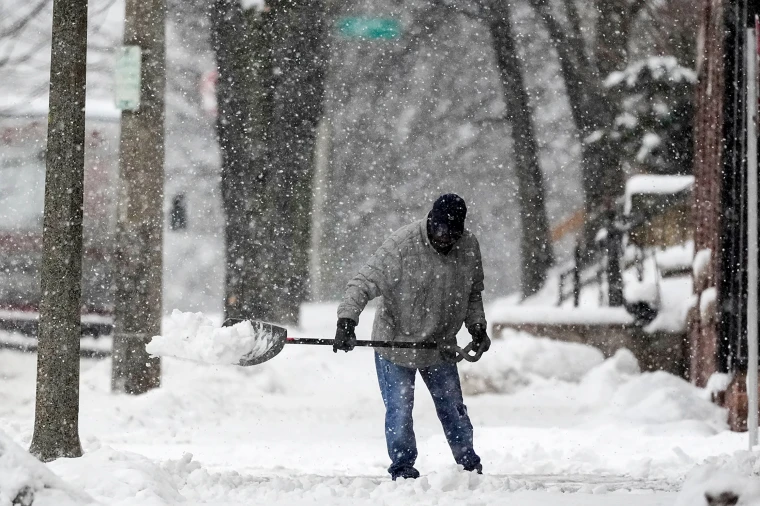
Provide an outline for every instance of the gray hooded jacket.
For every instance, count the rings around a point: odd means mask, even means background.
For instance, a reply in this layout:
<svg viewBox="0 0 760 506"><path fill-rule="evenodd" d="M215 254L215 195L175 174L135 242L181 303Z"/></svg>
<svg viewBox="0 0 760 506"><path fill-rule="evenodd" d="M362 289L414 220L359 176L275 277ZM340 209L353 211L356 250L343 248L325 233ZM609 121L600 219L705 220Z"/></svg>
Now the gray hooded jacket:
<svg viewBox="0 0 760 506"><path fill-rule="evenodd" d="M468 328L475 324L486 324L482 301L483 275L481 255L476 237L466 230L447 255L439 254L429 242L425 218L400 229L389 237L347 286L343 299L338 309L338 317L359 321L359 316L369 300L383 296L373 324L372 340L435 342L441 345L456 345L456 335L464 322ZM377 348L380 355L398 365L423 369L442 361L438 350L387 349Z"/></svg>

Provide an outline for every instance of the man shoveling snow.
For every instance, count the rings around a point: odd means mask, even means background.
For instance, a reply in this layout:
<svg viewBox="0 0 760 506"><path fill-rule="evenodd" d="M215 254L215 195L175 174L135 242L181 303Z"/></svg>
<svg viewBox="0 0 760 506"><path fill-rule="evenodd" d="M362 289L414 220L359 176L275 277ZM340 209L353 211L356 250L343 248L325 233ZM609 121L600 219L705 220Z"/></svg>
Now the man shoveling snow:
<svg viewBox="0 0 760 506"><path fill-rule="evenodd" d="M393 479L420 477L414 466L418 454L412 418L415 378L418 371L430 391L446 437L456 462L469 471L482 472L480 458L473 449L473 428L463 401L457 366L456 335L464 322L473 339L472 350L478 353L486 352L490 346L482 300L483 274L481 255L476 237L464 228L466 209L465 201L455 193L439 196L426 218L402 228L391 235L347 286L343 300L338 309L338 319L334 350L351 351L356 343L355 329L360 314L371 299L382 296L382 302L376 314L372 334L372 340L428 342L437 343L437 349L386 349L376 351L375 362L381 393L386 409L385 430L387 447L392 463L388 470Z"/></svg>
<svg viewBox="0 0 760 506"><path fill-rule="evenodd" d="M473 449L473 429L464 404L456 363L461 360L476 361L490 346L482 300L483 272L479 246L476 237L463 227L467 209L462 198L452 193L439 197L427 217L397 231L381 247L369 262L348 285L343 302L338 309L338 328L334 339L290 338L286 329L266 322L243 320L229 327L217 328L201 314L173 312L162 336L155 336L145 349L152 355L170 356L207 363L247 366L260 364L276 356L286 344L332 345L334 350L348 351L357 346L370 346L379 350L375 357L377 374L386 410L386 441L392 464L389 470L392 478L416 478L420 474L414 467L417 453L412 417L415 376L418 370L432 395L440 421L456 462L469 471L482 472L480 459ZM376 316L371 341L357 341L354 330L360 314L369 300L383 295L383 302ZM464 350L457 346L456 335L464 322L474 339Z"/></svg>

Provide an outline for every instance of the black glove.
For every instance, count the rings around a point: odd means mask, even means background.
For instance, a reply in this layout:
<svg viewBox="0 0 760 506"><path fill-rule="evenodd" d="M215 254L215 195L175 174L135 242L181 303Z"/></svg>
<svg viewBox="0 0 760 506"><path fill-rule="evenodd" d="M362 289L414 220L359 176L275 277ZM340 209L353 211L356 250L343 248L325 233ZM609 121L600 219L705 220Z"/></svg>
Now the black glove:
<svg viewBox="0 0 760 506"><path fill-rule="evenodd" d="M446 363L457 363L458 356L456 346L455 344L445 344L441 345L439 344L438 348L442 360Z"/></svg>
<svg viewBox="0 0 760 506"><path fill-rule="evenodd" d="M474 324L468 329L473 339L473 351L476 353L483 353L489 350L491 344L491 340L487 334L485 325L481 324Z"/></svg>
<svg viewBox="0 0 760 506"><path fill-rule="evenodd" d="M340 350L347 352L354 349L356 341L355 328L357 324L354 320L347 318L339 318L337 324L337 328L333 346L333 351L336 352Z"/></svg>

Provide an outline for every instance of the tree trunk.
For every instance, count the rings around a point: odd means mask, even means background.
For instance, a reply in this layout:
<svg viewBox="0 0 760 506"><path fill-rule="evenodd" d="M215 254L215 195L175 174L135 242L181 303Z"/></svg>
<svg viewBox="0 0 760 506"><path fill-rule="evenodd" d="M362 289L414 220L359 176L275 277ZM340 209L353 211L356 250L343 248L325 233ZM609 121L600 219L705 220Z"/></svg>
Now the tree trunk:
<svg viewBox="0 0 760 506"><path fill-rule="evenodd" d="M211 39L217 62L217 132L222 158L222 200L226 219L225 234L226 275L225 280L225 318L268 319L268 308L265 300L267 279L264 264L256 261L261 257L262 244L256 242L256 235L262 225L254 220L263 213L262 189L266 181L265 122L253 120L254 105L264 109L263 101L255 99L254 90L266 87L253 72L254 58L269 51L266 45L254 45L253 34L245 17L239 0L215 0L210 11Z"/></svg>
<svg viewBox="0 0 760 506"><path fill-rule="evenodd" d="M604 75L589 63L583 43L583 35L563 27L554 16L548 0L529 0L543 21L556 50L573 117L581 141L582 173L582 183L585 199L586 222L583 233L582 248L584 262L591 259L595 234L601 224L599 220L600 210L608 206L624 192L625 177L620 161L620 152L609 137L596 137L596 132L611 124L616 114L616 105L603 86ZM627 54L628 32L622 40L616 33L607 43L605 53L615 57L613 65ZM609 5L605 5L606 14L602 13L599 21L625 21L612 15ZM616 28L598 27L605 34ZM619 0L600 0L601 4L615 3ZM599 50L601 43L597 42L595 49ZM596 54L597 66L601 56ZM597 38L603 35L597 32Z"/></svg>
<svg viewBox="0 0 760 506"><path fill-rule="evenodd" d="M117 225L115 327L113 347L112 387L114 391L132 394L141 394L160 385L160 360L147 355L144 345L161 332L162 302L162 256L163 222L165 49L165 0L127 0L125 8L124 44L140 46L142 54L140 105L136 111L123 111L121 122L120 161L120 189Z"/></svg>
<svg viewBox="0 0 760 506"><path fill-rule="evenodd" d="M268 217L272 232L274 276L272 285L277 291L272 300L273 320L285 323L298 323L299 307L307 296L310 238L312 179L317 126L322 113L326 53L323 4L321 0L276 0L269 3L270 10L267 16L271 34L273 75L272 118L269 137L270 161L269 200L271 204Z"/></svg>
<svg viewBox="0 0 760 506"><path fill-rule="evenodd" d="M78 430L79 404L79 353L80 349L83 197L87 28L87 0L56 1L53 8L53 19L46 171L40 318L38 342L37 382L34 430L30 452L45 462L61 457L79 457L82 453Z"/></svg>
<svg viewBox="0 0 760 506"><path fill-rule="evenodd" d="M268 189L270 164L269 140L271 133L272 117L273 70L271 49L272 39L271 28L266 17L266 13L250 9L248 13L248 30L250 41L245 48L249 71L246 90L251 109L251 120L253 151L253 175L257 184L254 194L255 210L253 221L254 234L253 238L254 248L253 262L248 269L247 281L248 285L247 293L254 298L252 306L257 318L272 321L276 310L272 301L275 297L276 289L272 280L273 265L271 260L276 257L275 246L272 241L272 225L268 222L269 210L273 206Z"/></svg>
<svg viewBox="0 0 760 506"><path fill-rule="evenodd" d="M489 25L492 36L505 97L507 116L511 124L516 158L516 171L518 182L518 199L520 208L521 228L521 288L523 297L527 297L539 291L545 282L547 273L553 262L553 254L545 205L545 185L538 157L538 148L535 138L532 117L532 110L524 84L522 66L518 57L510 19L510 8L508 2L495 2L489 13Z"/></svg>
<svg viewBox="0 0 760 506"><path fill-rule="evenodd" d="M645 2L641 0L597 0L596 7L599 16L596 25L597 33L595 38L596 46L595 50L596 62L600 76L605 80L611 72L623 70L628 62L628 45L631 26Z"/></svg>
<svg viewBox="0 0 760 506"><path fill-rule="evenodd" d="M628 48L631 26L644 4L644 0L597 0L597 10L599 14L596 24L595 49L596 78L601 84L612 72L624 69L628 62ZM620 157L621 150L611 138L603 138L584 147L584 159L590 168L590 185L592 210L609 204L604 199L617 198L625 192L625 176ZM592 102L588 103L587 109L590 114L586 129L588 135L613 123L618 111L619 98L611 90L598 87L601 96L591 96Z"/></svg>

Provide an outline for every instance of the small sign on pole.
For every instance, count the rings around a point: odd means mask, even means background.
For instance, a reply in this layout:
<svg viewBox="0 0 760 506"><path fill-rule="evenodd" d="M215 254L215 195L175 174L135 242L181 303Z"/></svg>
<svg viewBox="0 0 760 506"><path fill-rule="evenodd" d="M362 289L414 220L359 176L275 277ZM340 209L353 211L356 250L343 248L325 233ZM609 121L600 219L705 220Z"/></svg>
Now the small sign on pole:
<svg viewBox="0 0 760 506"><path fill-rule="evenodd" d="M116 61L115 90L116 107L121 110L138 110L140 103L141 73L141 48L136 45L129 45L120 48Z"/></svg>

